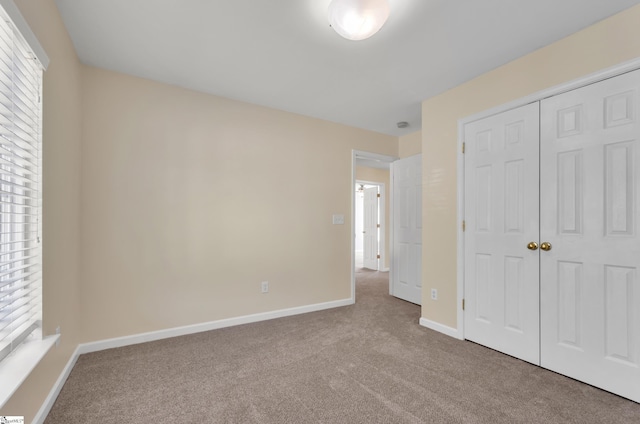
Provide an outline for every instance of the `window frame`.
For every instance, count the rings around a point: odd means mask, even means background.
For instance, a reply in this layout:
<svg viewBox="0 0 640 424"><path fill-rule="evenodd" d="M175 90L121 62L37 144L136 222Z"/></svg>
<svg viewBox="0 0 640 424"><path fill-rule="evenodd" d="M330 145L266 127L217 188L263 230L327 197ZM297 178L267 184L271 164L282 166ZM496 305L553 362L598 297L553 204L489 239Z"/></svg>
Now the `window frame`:
<svg viewBox="0 0 640 424"><path fill-rule="evenodd" d="M3 407L32 371L52 347L59 340L60 334L42 338L41 324L37 329L6 357L0 361L0 379L2 383L0 387L0 408ZM17 7L12 0L0 0L0 19L4 19L13 28L13 32L19 34L23 39L23 43L29 51L29 55L39 62L42 69L40 74L38 91L39 97L38 125L39 129L38 134L40 147L38 161L38 176L37 217L38 255L38 261L42 264L42 250L40 240L42 229L42 146L43 131L42 110L42 86L43 74L49 64L49 59L41 45ZM40 305L40 317L42 312L41 285L39 289Z"/></svg>

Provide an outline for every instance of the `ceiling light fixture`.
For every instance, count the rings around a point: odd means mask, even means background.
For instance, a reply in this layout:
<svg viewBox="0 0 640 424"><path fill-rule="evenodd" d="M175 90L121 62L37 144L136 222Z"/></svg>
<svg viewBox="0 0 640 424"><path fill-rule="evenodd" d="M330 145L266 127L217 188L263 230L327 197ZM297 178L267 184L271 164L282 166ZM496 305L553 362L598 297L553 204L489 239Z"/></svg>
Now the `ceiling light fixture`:
<svg viewBox="0 0 640 424"><path fill-rule="evenodd" d="M378 32L385 23L388 18L390 11L388 0L332 0L328 9L328 18L331 26L338 34L347 39L357 41L366 39Z"/></svg>

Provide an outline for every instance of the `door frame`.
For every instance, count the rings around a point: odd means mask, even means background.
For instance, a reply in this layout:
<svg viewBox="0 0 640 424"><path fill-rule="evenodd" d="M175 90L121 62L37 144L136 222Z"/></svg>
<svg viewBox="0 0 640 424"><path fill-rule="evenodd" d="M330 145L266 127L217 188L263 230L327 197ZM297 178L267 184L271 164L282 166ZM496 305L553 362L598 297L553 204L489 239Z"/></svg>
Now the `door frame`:
<svg viewBox="0 0 640 424"><path fill-rule="evenodd" d="M353 149L351 153L352 166L351 179L349 183L351 200L351 235L350 239L351 263L351 300L355 303L355 210L355 192L354 188L357 181L356 176L357 159L371 160L390 164L400 158L393 156L380 154ZM382 241L379 243L384 243L384 222L387 211L381 214L381 225ZM389 228L390 244L389 252L384 253L392 255L393 230L392 226ZM392 193L389 193L390 199L389 218L391 223L393 218ZM380 206L384 210L385 194L382 190L380 200ZM370 184L382 185L384 189L384 184L375 182L370 182ZM389 166L390 178L392 182L392 170ZM391 290L391 277L389 283L389 290ZM380 261L384 260L382 253Z"/></svg>
<svg viewBox="0 0 640 424"><path fill-rule="evenodd" d="M464 340L464 312L463 308L465 272L464 263L464 233L462 224L465 219L464 211L465 205L464 167L465 165L463 149L464 135L464 128L466 124L535 102L605 80L626 73L640 69L640 58L636 58L565 83L560 84L501 105L458 120L457 132L458 136L457 146L458 150L457 159L457 220L458 224L457 235L457 328L455 332L446 332L449 336Z"/></svg>

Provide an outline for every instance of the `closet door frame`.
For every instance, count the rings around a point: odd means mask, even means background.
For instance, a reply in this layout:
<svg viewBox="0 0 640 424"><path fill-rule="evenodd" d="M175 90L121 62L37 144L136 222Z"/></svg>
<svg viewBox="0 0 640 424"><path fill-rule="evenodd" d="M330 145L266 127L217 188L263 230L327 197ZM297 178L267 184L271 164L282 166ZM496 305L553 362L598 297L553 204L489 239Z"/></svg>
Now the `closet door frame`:
<svg viewBox="0 0 640 424"><path fill-rule="evenodd" d="M464 126L469 123L535 102L610 78L629 72L640 69L640 57L588 75L581 78L540 91L513 101L458 120L457 191L457 221L458 225L457 236L457 327L454 335L452 331L445 333L461 340L465 340L464 329L464 314L463 305L464 301L465 261L464 250L465 234L463 228L465 205L465 179L464 170L465 166L463 144L465 139Z"/></svg>

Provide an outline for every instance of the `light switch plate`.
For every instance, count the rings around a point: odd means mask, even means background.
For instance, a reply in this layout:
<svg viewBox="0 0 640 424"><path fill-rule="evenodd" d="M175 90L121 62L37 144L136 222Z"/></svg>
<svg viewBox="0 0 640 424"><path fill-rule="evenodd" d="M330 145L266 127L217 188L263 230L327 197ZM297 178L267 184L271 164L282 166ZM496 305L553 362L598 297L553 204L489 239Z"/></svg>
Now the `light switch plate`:
<svg viewBox="0 0 640 424"><path fill-rule="evenodd" d="M344 225L345 221L344 216L343 214L334 214L333 217L333 224L336 225Z"/></svg>

